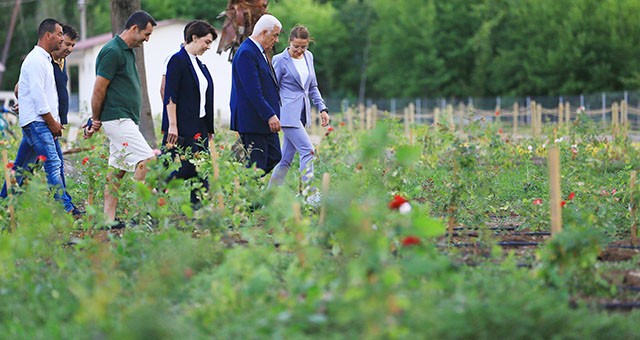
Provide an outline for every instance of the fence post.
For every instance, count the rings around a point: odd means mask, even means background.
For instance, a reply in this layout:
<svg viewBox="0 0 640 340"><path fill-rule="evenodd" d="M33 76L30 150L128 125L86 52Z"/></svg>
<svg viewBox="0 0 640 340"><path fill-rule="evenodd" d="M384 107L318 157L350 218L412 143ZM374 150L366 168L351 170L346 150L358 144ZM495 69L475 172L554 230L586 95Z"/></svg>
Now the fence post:
<svg viewBox="0 0 640 340"><path fill-rule="evenodd" d="M621 104L620 113L621 120L621 124L623 129L624 137L628 137L629 124L628 123L628 105L626 100L623 100Z"/></svg>
<svg viewBox="0 0 640 340"><path fill-rule="evenodd" d="M359 106L359 124L360 130L364 130L365 128L365 107L364 103L360 103Z"/></svg>
<svg viewBox="0 0 640 340"><path fill-rule="evenodd" d="M536 112L537 106L535 100L531 100L529 103L530 118L531 130L531 131L533 138L537 138L538 136L537 132L538 130L536 125L538 121L536 116Z"/></svg>
<svg viewBox="0 0 640 340"><path fill-rule="evenodd" d="M571 116L571 110L569 101L568 100L565 104L565 121L568 127L570 128Z"/></svg>
<svg viewBox="0 0 640 340"><path fill-rule="evenodd" d="M612 128L614 140L617 136L619 131L619 107L617 102L612 103Z"/></svg>
<svg viewBox="0 0 640 340"><path fill-rule="evenodd" d="M440 108L436 107L434 110L434 120L433 124L437 129L437 125L439 125Z"/></svg>
<svg viewBox="0 0 640 340"><path fill-rule="evenodd" d="M350 106L346 111L346 115L348 131L353 131L353 110Z"/></svg>
<svg viewBox="0 0 640 340"><path fill-rule="evenodd" d="M564 125L563 122L563 116L564 108L562 102L560 101L558 105L558 127L562 127Z"/></svg>
<svg viewBox="0 0 640 340"><path fill-rule="evenodd" d="M453 106L452 104L448 104L446 109L447 111L447 115L449 123L449 128L450 132L454 132L455 130L455 124L453 114Z"/></svg>
<svg viewBox="0 0 640 340"><path fill-rule="evenodd" d="M539 136L542 132L542 105L538 103L536 108L537 116L537 123L536 125L538 129L538 134Z"/></svg>
<svg viewBox="0 0 640 340"><path fill-rule="evenodd" d="M518 127L519 105L517 101L513 103L513 134L516 135L518 131Z"/></svg>
<svg viewBox="0 0 640 340"><path fill-rule="evenodd" d="M602 121L603 127L606 126L606 108L607 110L606 101L606 94L604 91L602 94Z"/></svg>
<svg viewBox="0 0 640 340"><path fill-rule="evenodd" d="M376 104L373 104L371 108L372 115L371 116L371 127L372 129L376 127L378 113L378 109Z"/></svg>

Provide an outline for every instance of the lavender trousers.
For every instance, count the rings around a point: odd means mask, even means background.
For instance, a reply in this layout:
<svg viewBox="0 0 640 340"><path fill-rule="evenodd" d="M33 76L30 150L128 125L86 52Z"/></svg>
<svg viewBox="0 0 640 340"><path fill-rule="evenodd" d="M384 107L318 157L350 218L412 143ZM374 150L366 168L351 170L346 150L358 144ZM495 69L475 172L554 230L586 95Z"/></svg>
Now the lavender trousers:
<svg viewBox="0 0 640 340"><path fill-rule="evenodd" d="M313 162L315 155L312 143L306 131L303 127L282 127L284 138L282 149L282 157L280 161L274 169L268 187L281 185L284 181L284 179L290 168L296 152L300 153L300 171L303 184L308 184L312 179L314 175Z"/></svg>

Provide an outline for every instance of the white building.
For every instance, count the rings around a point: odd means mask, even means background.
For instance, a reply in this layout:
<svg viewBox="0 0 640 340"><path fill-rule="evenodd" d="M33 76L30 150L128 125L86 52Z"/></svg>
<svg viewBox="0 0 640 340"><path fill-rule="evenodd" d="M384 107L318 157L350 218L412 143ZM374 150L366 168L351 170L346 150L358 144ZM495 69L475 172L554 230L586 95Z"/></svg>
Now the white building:
<svg viewBox="0 0 640 340"><path fill-rule="evenodd" d="M71 99L69 116L70 122L74 121L78 122L90 116L90 104L95 78L95 60L100 50L112 37L111 32L82 40L78 42L72 54L67 58ZM182 20L168 20L158 22L148 42L144 43L145 66L149 99L154 117L160 116L162 112L162 99L160 95L160 86L164 62L167 57L177 52L183 40L183 29L188 21ZM216 52L219 38L211 46L210 50L206 52L199 58L208 68L212 75L214 83L214 110L216 114L216 120L219 116L224 124L228 124L230 115L229 110L229 101L231 89L231 64L228 60L228 51L219 56Z"/></svg>

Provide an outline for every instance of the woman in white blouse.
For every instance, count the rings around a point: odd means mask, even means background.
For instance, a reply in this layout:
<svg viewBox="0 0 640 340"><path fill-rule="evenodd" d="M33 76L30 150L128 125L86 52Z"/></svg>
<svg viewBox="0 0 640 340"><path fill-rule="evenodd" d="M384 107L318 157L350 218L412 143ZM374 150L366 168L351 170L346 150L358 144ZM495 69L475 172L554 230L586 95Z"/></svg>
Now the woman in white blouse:
<svg viewBox="0 0 640 340"><path fill-rule="evenodd" d="M189 150L194 154L201 151L208 152L208 139L212 138L214 132L213 111L214 84L210 73L205 65L201 63L198 57L208 50L217 36L215 29L207 22L199 20L188 24L185 36L185 43L181 50L172 56L167 66L166 81L164 93L164 108L162 126L164 149L174 153L180 150ZM196 168L186 157L182 162L181 167L170 175L170 178L176 178L189 179L197 176ZM191 193L191 202L195 205L199 204L198 189L193 189ZM203 187L208 188L208 183L200 177Z"/></svg>
<svg viewBox="0 0 640 340"><path fill-rule="evenodd" d="M269 185L280 185L284 180L296 152L300 153L300 171L305 189L309 190L309 183L313 177L313 171L314 149L305 127L311 123L311 101L321 113L321 126L327 126L330 121L327 108L319 90L315 73L313 55L308 49L310 40L308 29L304 26L298 25L291 30L289 38L289 45L285 51L273 57L273 64L276 77L279 86L281 103L280 116L281 125L284 136L281 160L275 168Z"/></svg>

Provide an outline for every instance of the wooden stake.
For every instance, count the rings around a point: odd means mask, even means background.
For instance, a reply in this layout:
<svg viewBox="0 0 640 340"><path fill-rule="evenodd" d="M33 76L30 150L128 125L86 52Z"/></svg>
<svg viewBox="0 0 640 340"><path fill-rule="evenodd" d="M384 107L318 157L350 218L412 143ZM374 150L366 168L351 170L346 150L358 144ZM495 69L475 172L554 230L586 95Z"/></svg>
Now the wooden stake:
<svg viewBox="0 0 640 340"><path fill-rule="evenodd" d="M7 168L9 163L6 149L2 151L3 161L3 166L5 174L5 178L7 194L7 198L11 201L11 169ZM10 234L12 232L16 229L15 210L13 204L9 203L8 210L9 210L10 222L8 230Z"/></svg>
<svg viewBox="0 0 640 340"><path fill-rule="evenodd" d="M554 235L561 231L562 231L562 215L560 177L560 163L559 150L554 146L549 149L549 174L550 196L551 227L551 234Z"/></svg>
<svg viewBox="0 0 640 340"><path fill-rule="evenodd" d="M538 120L537 119L537 107L536 102L532 100L529 107L531 115L531 132L533 137L536 138L538 137L538 133L537 124Z"/></svg>
<svg viewBox="0 0 640 340"><path fill-rule="evenodd" d="M353 110L350 106L347 110L346 115L348 131L353 131Z"/></svg>
<svg viewBox="0 0 640 340"><path fill-rule="evenodd" d="M213 139L212 138L209 142L209 146L212 163L213 171L213 180L216 181L219 179L219 173L218 156Z"/></svg>
<svg viewBox="0 0 640 340"><path fill-rule="evenodd" d="M359 107L359 120L360 130L364 130L365 128L365 108L364 104L360 104Z"/></svg>
<svg viewBox="0 0 640 340"><path fill-rule="evenodd" d="M222 193L220 192L218 192L217 195L217 203L219 211L223 211L224 209L224 198Z"/></svg>
<svg viewBox="0 0 640 340"><path fill-rule="evenodd" d="M624 99L621 103L620 111L621 123L623 131L624 137L627 138L628 136L629 129L628 112L628 105L627 103Z"/></svg>
<svg viewBox="0 0 640 340"><path fill-rule="evenodd" d="M437 126L439 123L440 110L439 108L435 108L434 113L434 121L433 125L437 128Z"/></svg>
<svg viewBox="0 0 640 340"><path fill-rule="evenodd" d="M514 135L517 134L518 130L518 122L519 110L519 106L517 102L516 101L513 105L513 133Z"/></svg>
<svg viewBox="0 0 640 340"><path fill-rule="evenodd" d="M410 130L409 113L408 109L405 108L403 116L404 129L404 133L407 138L409 138Z"/></svg>
<svg viewBox="0 0 640 340"><path fill-rule="evenodd" d="M378 109L376 104L373 104L371 108L371 128L375 128L376 126L377 121Z"/></svg>
<svg viewBox="0 0 640 340"><path fill-rule="evenodd" d="M330 187L330 177L329 173L324 173L322 179L322 189L321 208L320 212L319 223L320 225L324 224L326 217L326 200L328 196Z"/></svg>
<svg viewBox="0 0 640 340"><path fill-rule="evenodd" d="M571 111L570 104L571 103L567 102L565 104L565 122L568 127L570 127L569 123L571 122Z"/></svg>
<svg viewBox="0 0 640 340"><path fill-rule="evenodd" d="M538 129L538 134L539 136L542 132L542 106L538 102L536 112L537 110L537 120L538 120L536 125Z"/></svg>
<svg viewBox="0 0 640 340"><path fill-rule="evenodd" d="M453 108L452 104L448 104L446 108L447 112L447 115L449 123L449 130L452 132L454 132L456 128L455 125L453 113Z"/></svg>
<svg viewBox="0 0 640 340"><path fill-rule="evenodd" d="M558 108L558 126L561 127L564 125L563 118L564 114L563 116L564 111L563 104L559 103Z"/></svg>
<svg viewBox="0 0 640 340"><path fill-rule="evenodd" d="M408 107L409 111L409 120L410 124L414 124L415 123L415 119L416 111L415 104L412 102L410 102Z"/></svg>
<svg viewBox="0 0 640 340"><path fill-rule="evenodd" d="M630 182L629 186L630 190L630 216L632 224L631 227L631 241L633 246L637 246L638 242L637 233L637 227L636 212L637 208L636 195L636 183L637 173L635 170L630 173Z"/></svg>
<svg viewBox="0 0 640 340"><path fill-rule="evenodd" d="M619 103L615 102L612 105L612 129L614 138L617 137L619 130L619 109L618 104Z"/></svg>

